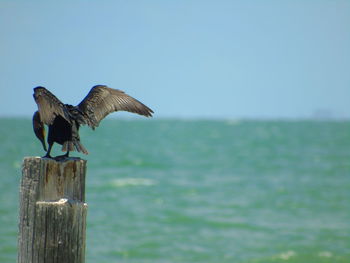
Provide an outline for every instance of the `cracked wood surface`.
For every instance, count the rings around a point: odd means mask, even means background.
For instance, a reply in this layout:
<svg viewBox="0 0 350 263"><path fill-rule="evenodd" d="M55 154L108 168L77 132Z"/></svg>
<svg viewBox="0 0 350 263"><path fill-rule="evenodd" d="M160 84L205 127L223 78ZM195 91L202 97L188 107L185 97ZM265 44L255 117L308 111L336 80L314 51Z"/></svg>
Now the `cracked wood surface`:
<svg viewBox="0 0 350 263"><path fill-rule="evenodd" d="M49 263L53 262L58 263L83 263L85 255L86 223L87 204L85 202L85 185L86 161L79 158L68 158L61 161L56 161L52 159L36 157L26 157L23 162L22 171L22 178L20 188L19 234L18 243L18 263Z"/></svg>

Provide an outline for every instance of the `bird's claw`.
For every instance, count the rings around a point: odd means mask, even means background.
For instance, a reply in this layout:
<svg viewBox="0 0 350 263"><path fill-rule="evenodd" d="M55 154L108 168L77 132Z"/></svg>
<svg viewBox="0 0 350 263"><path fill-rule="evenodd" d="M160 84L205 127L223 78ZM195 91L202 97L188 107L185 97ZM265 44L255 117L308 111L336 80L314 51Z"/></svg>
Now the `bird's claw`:
<svg viewBox="0 0 350 263"><path fill-rule="evenodd" d="M57 156L52 159L56 159L54 160L59 161L63 160L67 158L69 158L69 156L67 152L66 154Z"/></svg>

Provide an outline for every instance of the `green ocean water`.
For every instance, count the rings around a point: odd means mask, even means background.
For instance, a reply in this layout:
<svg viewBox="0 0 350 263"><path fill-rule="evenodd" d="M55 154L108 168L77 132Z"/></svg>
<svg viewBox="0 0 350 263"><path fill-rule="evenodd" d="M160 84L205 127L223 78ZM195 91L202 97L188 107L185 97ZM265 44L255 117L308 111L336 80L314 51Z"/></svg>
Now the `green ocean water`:
<svg viewBox="0 0 350 263"><path fill-rule="evenodd" d="M250 263L287 262L299 263L350 262L350 121L329 122L313 121L225 121L146 120L110 120L104 120L96 132L83 127L81 131L82 142L91 154L85 156L74 154L88 160L86 199L89 205L88 212L86 262L133 262L169 263L174 262L227 262ZM21 164L24 156L43 156L44 152L32 131L30 119L0 119L0 263L16 262L17 254L18 208L18 191L21 174ZM62 154L56 144L54 154Z"/></svg>

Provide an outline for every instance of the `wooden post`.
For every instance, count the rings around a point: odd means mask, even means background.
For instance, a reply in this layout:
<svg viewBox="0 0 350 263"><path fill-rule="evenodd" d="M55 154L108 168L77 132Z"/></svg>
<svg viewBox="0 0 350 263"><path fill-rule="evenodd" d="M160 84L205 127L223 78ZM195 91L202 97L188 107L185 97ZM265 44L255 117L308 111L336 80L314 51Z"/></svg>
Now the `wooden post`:
<svg viewBox="0 0 350 263"><path fill-rule="evenodd" d="M87 205L85 202L85 183L86 161L79 158L68 158L62 161L56 161L52 159L36 157L26 157L23 162L20 192L19 231L18 248L18 262L21 263L83 263L85 258L86 221Z"/></svg>

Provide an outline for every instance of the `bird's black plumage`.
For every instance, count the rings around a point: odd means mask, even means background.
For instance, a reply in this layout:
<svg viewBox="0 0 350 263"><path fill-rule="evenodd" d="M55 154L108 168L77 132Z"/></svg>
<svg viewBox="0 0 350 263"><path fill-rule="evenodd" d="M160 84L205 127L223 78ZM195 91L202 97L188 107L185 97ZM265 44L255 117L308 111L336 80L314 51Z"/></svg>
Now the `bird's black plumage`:
<svg viewBox="0 0 350 263"><path fill-rule="evenodd" d="M62 145L62 150L67 152L61 157L68 157L69 152L76 150L85 154L89 154L80 141L79 130L80 125L87 125L94 129L99 125L100 121L110 113L117 111L127 111L148 117L152 116L153 111L144 104L128 95L120 90L113 89L103 85L98 85L93 87L87 95L76 107L68 104L64 104L54 95L44 87L35 87L33 96L38 106L38 110L33 114L33 128L36 136L41 142L46 153L45 157L51 157L50 154L52 147L55 142ZM49 146L46 150L45 137L45 123L49 128L47 141Z"/></svg>

